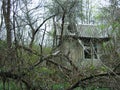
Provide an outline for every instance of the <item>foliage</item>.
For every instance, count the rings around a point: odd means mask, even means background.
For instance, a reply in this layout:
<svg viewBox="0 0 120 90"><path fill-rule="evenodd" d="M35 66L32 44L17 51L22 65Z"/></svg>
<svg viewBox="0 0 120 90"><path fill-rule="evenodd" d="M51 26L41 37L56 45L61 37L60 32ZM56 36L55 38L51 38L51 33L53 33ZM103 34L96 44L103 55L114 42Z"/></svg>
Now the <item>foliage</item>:
<svg viewBox="0 0 120 90"><path fill-rule="evenodd" d="M1 10L0 15L0 37L2 37L5 32L5 40L0 39L0 90L6 90L4 89L15 90L63 90L71 88L77 88L74 90L83 90L84 88L87 90L107 90L109 89L104 87L112 86L109 88L119 89L119 79L120 71L119 73L120 61L120 28L119 13L115 13L120 6L116 3L112 4L108 7L104 7L98 10L101 12L96 14L95 20L99 23L95 23L100 25L100 29L105 30L102 34L106 34L112 39L108 42L103 43L102 49L102 53L98 52L101 56L99 61L101 61L100 66L95 66L88 62L90 61L86 61L87 63L85 67L79 66L78 62L74 63L72 56L70 51L64 53L61 49L64 47L51 44L55 43L51 40L55 39L57 41L58 37L53 35L55 35L55 28L59 22L60 30L64 30L64 24L70 22L90 24L94 18L92 13L90 0L52 0L48 2L43 0L39 0L36 4L33 4L34 1L29 0L1 0L0 3ZM76 46L73 41L72 48ZM97 39L97 42L101 43L101 40ZM49 39L48 43L45 42ZM58 38L62 40L62 37ZM52 27L54 23L54 28ZM76 37L74 39L78 40ZM115 1L111 0L109 1Z"/></svg>
<svg viewBox="0 0 120 90"><path fill-rule="evenodd" d="M52 90L62 90L68 87L69 85L69 83L64 83L66 82L63 83L55 84L52 86Z"/></svg>
<svg viewBox="0 0 120 90"><path fill-rule="evenodd" d="M6 82L5 83L5 87L6 85L5 89L14 90L21 90L22 88L25 89L24 84L21 89L20 87L20 83L16 82L18 83L16 84L17 83L10 80ZM4 82L0 81L0 90L3 90L4 86L3 87L3 83Z"/></svg>
<svg viewBox="0 0 120 90"><path fill-rule="evenodd" d="M4 49L7 48L7 44L6 41L4 41L0 40L0 49Z"/></svg>

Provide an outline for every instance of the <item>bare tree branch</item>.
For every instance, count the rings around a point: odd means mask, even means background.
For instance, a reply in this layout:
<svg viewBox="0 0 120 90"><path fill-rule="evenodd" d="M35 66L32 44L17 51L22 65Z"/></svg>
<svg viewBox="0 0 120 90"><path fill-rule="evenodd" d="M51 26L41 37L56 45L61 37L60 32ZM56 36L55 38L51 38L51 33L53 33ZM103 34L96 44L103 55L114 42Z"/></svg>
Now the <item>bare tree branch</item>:
<svg viewBox="0 0 120 90"><path fill-rule="evenodd" d="M111 73L105 73L101 74L95 75L88 77L84 78L78 81L69 88L66 90L72 90L76 88L82 86L80 85L84 85L83 82L84 81L90 80L95 78L104 77L105 76L106 77L111 76L115 76L117 75L115 74L120 75L120 73L115 73L117 74Z"/></svg>
<svg viewBox="0 0 120 90"><path fill-rule="evenodd" d="M113 69L114 73L120 66L120 63L116 64L118 65Z"/></svg>
<svg viewBox="0 0 120 90"><path fill-rule="evenodd" d="M45 22L53 17L56 17L54 16L59 15L57 14L59 13L55 14L45 19L38 27L35 31L34 34L36 34L39 30L40 28Z"/></svg>

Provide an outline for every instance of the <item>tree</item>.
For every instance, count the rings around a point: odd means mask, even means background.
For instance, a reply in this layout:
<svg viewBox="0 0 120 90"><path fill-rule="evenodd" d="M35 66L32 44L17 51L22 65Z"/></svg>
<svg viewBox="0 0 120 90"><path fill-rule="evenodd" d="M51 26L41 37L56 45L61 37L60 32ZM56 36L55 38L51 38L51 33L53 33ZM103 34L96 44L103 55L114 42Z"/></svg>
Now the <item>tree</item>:
<svg viewBox="0 0 120 90"><path fill-rule="evenodd" d="M78 19L82 17L82 11L80 11L80 8L83 8L81 7L82 1L80 0L75 0L77 1L71 0L72 1L65 0L67 1L61 0L57 1L59 0L52 0L52 4L50 8L49 6L49 11L52 13L57 13L56 17L55 17L54 21L54 25L56 25L55 23L58 22L56 23L60 22L61 26L60 24L61 28L60 40L59 44L61 44L63 40L61 39L63 39L63 35L64 25L66 23L75 23L74 26L77 22L77 18ZM76 17L80 15L81 15L81 17ZM55 27L57 26L53 26ZM55 30L54 32L56 32Z"/></svg>
<svg viewBox="0 0 120 90"><path fill-rule="evenodd" d="M103 86L103 81L101 85L100 80L103 80L106 84L105 80L114 81L117 77L118 81L120 73L119 70L120 65L119 60L119 52L118 48L120 48L118 43L120 39L118 32L115 37L112 33L111 35L113 36L111 42L103 45L105 54L107 58L103 57L102 61L107 59L109 60L104 62L102 68L101 66L99 70L92 66L88 68L80 70L78 68L67 55L65 55L57 49L53 50L53 48L56 48L56 45L54 44L56 36L57 24L60 24L61 30L60 45L63 40L63 32L65 24L76 24L80 23L85 24L91 24L91 20L93 19L92 10L91 8L92 6L91 0L54 0L48 1L39 0L36 5L30 0L2 0L1 3L2 11L0 12L1 18L0 29L5 31L4 28L6 28L6 40L0 40L0 84L2 83L4 87L0 87L4 90L8 87L8 89L13 88L19 90L40 90L38 89L53 90L66 89L71 90L78 87L85 88L92 84L94 87ZM114 12L118 10L119 6L115 6L119 4L114 4L113 5L113 0L112 1L111 5L107 8L102 9L103 13L101 17L105 17L103 24L112 26L113 31L119 32L119 13ZM45 46L46 41L51 38L49 36L53 37L53 46L49 45L51 44ZM49 23L55 27L53 29L49 28ZM71 68L67 67L66 64L67 62ZM70 30L75 27L70 27L69 26ZM111 60L113 63L107 62ZM115 3L119 1L115 0Z"/></svg>
<svg viewBox="0 0 120 90"><path fill-rule="evenodd" d="M11 48L12 43L12 39L11 26L11 21L10 17L11 13L11 0L2 0L2 2L3 6L2 4L4 18L7 32L7 40L8 48Z"/></svg>

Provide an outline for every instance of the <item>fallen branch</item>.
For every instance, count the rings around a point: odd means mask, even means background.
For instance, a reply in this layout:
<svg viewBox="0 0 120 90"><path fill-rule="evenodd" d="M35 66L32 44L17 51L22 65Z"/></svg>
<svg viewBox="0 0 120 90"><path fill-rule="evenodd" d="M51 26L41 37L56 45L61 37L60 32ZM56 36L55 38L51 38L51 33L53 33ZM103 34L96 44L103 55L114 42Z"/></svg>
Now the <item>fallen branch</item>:
<svg viewBox="0 0 120 90"><path fill-rule="evenodd" d="M51 60L46 60L49 62L55 65L56 66L60 67L65 70L71 72L71 70L66 67L63 66Z"/></svg>
<svg viewBox="0 0 120 90"><path fill-rule="evenodd" d="M83 85L84 84L83 81L91 80L92 79L100 77L109 76L113 76L120 75L120 73L115 73L117 74L111 73L103 73L105 74L100 74L88 77L84 78L80 80L74 84L69 88L66 90L72 90Z"/></svg>
<svg viewBox="0 0 120 90"><path fill-rule="evenodd" d="M61 51L57 51L53 53L46 56L43 56L37 53L31 49L27 47L23 46L18 45L20 46L17 47L22 48L27 51L41 57L40 60L33 65L26 69L29 71L33 70L36 66L40 65L43 61L46 61L56 66L60 67L65 70L71 72L71 70L55 62L51 60L49 60L53 57L59 56L60 55L61 57L60 52Z"/></svg>
<svg viewBox="0 0 120 90"><path fill-rule="evenodd" d="M67 55L64 55L65 57L73 68L77 71L80 70L78 68L73 62Z"/></svg>
<svg viewBox="0 0 120 90"><path fill-rule="evenodd" d="M28 47L26 47L21 45L17 45L17 48L22 49L24 49L26 51L38 56L41 56L38 52Z"/></svg>
<svg viewBox="0 0 120 90"><path fill-rule="evenodd" d="M118 65L113 69L114 73L120 66L120 63L116 64Z"/></svg>

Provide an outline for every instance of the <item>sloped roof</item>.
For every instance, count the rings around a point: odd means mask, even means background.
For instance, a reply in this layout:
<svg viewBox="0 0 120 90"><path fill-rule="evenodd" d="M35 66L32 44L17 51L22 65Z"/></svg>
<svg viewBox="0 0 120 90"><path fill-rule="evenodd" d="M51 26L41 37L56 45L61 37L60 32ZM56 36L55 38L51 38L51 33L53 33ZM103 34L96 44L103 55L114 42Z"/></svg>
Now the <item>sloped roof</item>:
<svg viewBox="0 0 120 90"><path fill-rule="evenodd" d="M101 28L99 26L95 25L77 25L77 28L78 36L83 37L90 37L97 38L108 37L106 33L105 34L105 30L101 30Z"/></svg>
<svg viewBox="0 0 120 90"><path fill-rule="evenodd" d="M107 32L106 34L106 30L103 30L99 27L101 26L96 25L86 24L79 24L81 25L76 25L77 27L77 33L78 37L82 37L93 38L103 38L108 37ZM77 35L74 33L70 33L67 28L68 25L66 24L65 23L64 28L63 35ZM62 28L58 27L57 34L58 35L60 35L61 29Z"/></svg>

